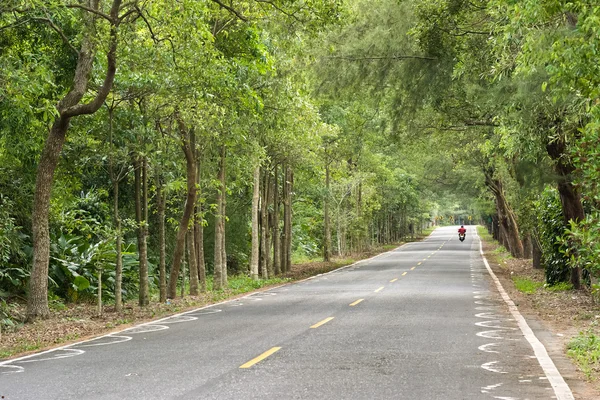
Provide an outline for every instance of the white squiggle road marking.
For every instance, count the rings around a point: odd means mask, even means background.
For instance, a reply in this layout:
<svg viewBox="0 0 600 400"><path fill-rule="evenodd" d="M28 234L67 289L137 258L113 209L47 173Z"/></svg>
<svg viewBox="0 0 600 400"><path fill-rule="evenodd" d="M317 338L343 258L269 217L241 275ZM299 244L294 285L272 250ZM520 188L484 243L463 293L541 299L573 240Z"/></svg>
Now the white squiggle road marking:
<svg viewBox="0 0 600 400"><path fill-rule="evenodd" d="M479 313L475 315L475 317L485 319L492 319L497 320L501 318L502 318L502 316L494 314L490 312L482 312L484 313Z"/></svg>
<svg viewBox="0 0 600 400"><path fill-rule="evenodd" d="M485 331L479 332L476 334L477 336L486 338L500 340L504 339L504 337L497 334L497 332L501 332L498 330L491 330L489 331Z"/></svg>
<svg viewBox="0 0 600 400"><path fill-rule="evenodd" d="M477 348L480 350L489 353L499 353L499 351L491 350L488 349L488 347L492 347L497 346L500 344L498 343L487 343L489 344L482 345Z"/></svg>
<svg viewBox="0 0 600 400"><path fill-rule="evenodd" d="M9 374L20 373L24 371L24 368L19 366L13 365L0 365L0 368L9 368L16 369L12 371L8 371L0 372L0 375Z"/></svg>
<svg viewBox="0 0 600 400"><path fill-rule="evenodd" d="M124 333L133 334L147 333L169 329L169 328L170 327L162 325L155 324L151 325L143 325L136 327L130 328L124 331Z"/></svg>
<svg viewBox="0 0 600 400"><path fill-rule="evenodd" d="M503 400L519 400L518 398L510 397L495 396L494 398L496 399Z"/></svg>
<svg viewBox="0 0 600 400"><path fill-rule="evenodd" d="M479 251L488 272L494 282L499 293L508 307L510 312L515 319L522 333L533 349L538 361L550 383L557 399L562 400L575 400L571 390L549 355L546 349L536 336L510 297L504 289L501 283L491 268L484 254L482 241L479 238Z"/></svg>
<svg viewBox="0 0 600 400"><path fill-rule="evenodd" d="M483 321L474 324L477 326L481 326L480 327L497 329L512 330L517 330L517 328L509 327L505 327L497 325L489 325L490 323L501 322L498 320L491 320L487 321Z"/></svg>
<svg viewBox="0 0 600 400"><path fill-rule="evenodd" d="M503 383L499 383L497 384L491 385L484 387L481 388L481 393L489 393L490 391L495 389L503 385Z"/></svg>
<svg viewBox="0 0 600 400"><path fill-rule="evenodd" d="M481 365L481 369L482 368L491 372L506 374L507 372L501 370L501 369L494 367L498 362L499 361L493 361Z"/></svg>
<svg viewBox="0 0 600 400"><path fill-rule="evenodd" d="M111 342L95 343L78 345L78 347L89 347L98 346L111 345L119 343L122 343L133 339L129 336L114 335L110 335L110 336L101 337L95 340L98 340L110 338L117 338L122 340L109 341Z"/></svg>
<svg viewBox="0 0 600 400"><path fill-rule="evenodd" d="M162 321L162 324L170 324L186 322L197 320L198 318L193 316L189 316L185 315L187 316L180 316L172 318Z"/></svg>
<svg viewBox="0 0 600 400"><path fill-rule="evenodd" d="M186 314L187 315L193 315L197 316L213 314L218 313L223 311L220 309L214 309L212 310L207 310L195 312L191 312Z"/></svg>
<svg viewBox="0 0 600 400"><path fill-rule="evenodd" d="M65 354L59 355L52 357L33 359L17 361L19 363L25 363L36 362L52 360L67 358L68 358L80 355L85 353L85 351L84 350L74 349L63 349L59 351L66 352L71 352L71 354Z"/></svg>

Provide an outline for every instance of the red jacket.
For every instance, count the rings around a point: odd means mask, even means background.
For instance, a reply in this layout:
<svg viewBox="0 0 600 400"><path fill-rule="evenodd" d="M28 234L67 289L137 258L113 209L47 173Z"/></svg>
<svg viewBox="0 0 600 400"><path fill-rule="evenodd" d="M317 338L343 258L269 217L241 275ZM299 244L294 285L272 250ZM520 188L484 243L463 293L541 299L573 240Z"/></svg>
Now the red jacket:
<svg viewBox="0 0 600 400"><path fill-rule="evenodd" d="M458 233L461 234L465 234L466 232L466 228L462 227L458 229Z"/></svg>

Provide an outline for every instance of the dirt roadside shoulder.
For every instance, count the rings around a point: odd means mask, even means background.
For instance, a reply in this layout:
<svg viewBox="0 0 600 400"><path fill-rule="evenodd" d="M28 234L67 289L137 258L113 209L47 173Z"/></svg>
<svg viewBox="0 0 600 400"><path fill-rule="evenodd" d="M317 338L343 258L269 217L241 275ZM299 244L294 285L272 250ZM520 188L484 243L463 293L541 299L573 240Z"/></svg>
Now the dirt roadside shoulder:
<svg viewBox="0 0 600 400"><path fill-rule="evenodd" d="M567 344L582 331L590 328L594 319L600 319L600 306L594 305L588 293L584 291L567 290L561 291L551 291L544 288L544 270L534 270L531 259L515 259L499 249L498 243L483 239L483 249L492 269L497 276L505 290L517 307L537 337L541 341L572 391L576 399L587 400L600 399L600 371L593 371L590 377L586 376L571 358L567 354ZM525 293L517 289L514 279L522 279L533 282L536 288L532 293Z"/></svg>

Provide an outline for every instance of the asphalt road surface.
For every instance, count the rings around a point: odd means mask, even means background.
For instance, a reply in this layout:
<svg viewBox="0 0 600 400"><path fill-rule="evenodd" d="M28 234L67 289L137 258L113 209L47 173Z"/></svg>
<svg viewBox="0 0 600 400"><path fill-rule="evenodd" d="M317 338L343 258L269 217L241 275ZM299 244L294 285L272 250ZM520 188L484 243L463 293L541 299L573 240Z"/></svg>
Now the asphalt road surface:
<svg viewBox="0 0 600 400"><path fill-rule="evenodd" d="M136 327L117 333L21 359L0 363L0 396L7 400L26 399L413 399L570 399L570 391L553 369L552 361L543 357L544 349L536 349L518 317L502 297L479 252L479 240L470 226L466 240L460 243L455 228L439 228L426 240L405 245L395 250L328 274Z"/></svg>

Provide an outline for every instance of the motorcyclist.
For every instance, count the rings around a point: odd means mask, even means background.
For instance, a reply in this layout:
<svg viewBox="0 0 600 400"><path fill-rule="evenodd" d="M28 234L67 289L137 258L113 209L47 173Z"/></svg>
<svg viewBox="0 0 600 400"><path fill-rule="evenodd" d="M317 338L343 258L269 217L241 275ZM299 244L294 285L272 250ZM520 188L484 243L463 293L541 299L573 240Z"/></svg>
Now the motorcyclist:
<svg viewBox="0 0 600 400"><path fill-rule="evenodd" d="M459 236L462 235L466 235L466 228L464 228L464 225L460 225L462 226L458 229L458 232Z"/></svg>

